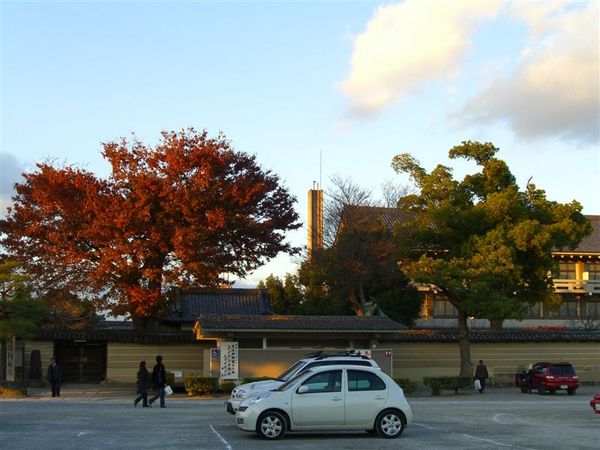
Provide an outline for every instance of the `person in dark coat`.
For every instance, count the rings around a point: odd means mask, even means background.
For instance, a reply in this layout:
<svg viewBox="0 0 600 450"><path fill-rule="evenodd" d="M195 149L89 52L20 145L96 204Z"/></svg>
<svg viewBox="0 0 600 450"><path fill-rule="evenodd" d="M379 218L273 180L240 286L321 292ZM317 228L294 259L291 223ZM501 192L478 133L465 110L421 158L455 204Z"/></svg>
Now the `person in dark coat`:
<svg viewBox="0 0 600 450"><path fill-rule="evenodd" d="M60 390L62 378L62 371L60 365L56 361L54 357L51 357L51 362L48 368L47 375L47 379L51 386L52 397L60 397Z"/></svg>
<svg viewBox="0 0 600 450"><path fill-rule="evenodd" d="M489 378L487 367L484 365L483 360L479 360L479 363L475 370L475 378L480 381L480 387L479 392L482 393L484 392L485 388L486 379Z"/></svg>
<svg viewBox="0 0 600 450"><path fill-rule="evenodd" d="M134 407L137 407L137 404L141 401L143 401L143 407L149 407L148 400L148 395L149 373L146 367L146 361L141 361L139 367L137 374L137 392L139 395L134 401Z"/></svg>
<svg viewBox="0 0 600 450"><path fill-rule="evenodd" d="M167 382L166 377L166 371L165 367L162 362L162 356L158 355L156 358L156 363L153 369L152 376L152 380L155 390L155 396L149 400L149 406L156 400L160 397L160 407L165 409L165 387Z"/></svg>

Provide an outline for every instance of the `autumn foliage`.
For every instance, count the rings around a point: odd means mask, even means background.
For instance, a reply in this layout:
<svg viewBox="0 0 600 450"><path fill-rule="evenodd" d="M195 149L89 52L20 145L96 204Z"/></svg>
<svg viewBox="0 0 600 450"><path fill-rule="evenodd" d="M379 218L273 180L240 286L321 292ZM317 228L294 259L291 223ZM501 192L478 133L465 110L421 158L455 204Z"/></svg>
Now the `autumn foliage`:
<svg viewBox="0 0 600 450"><path fill-rule="evenodd" d="M136 319L155 316L164 304L166 289L172 286L212 286L228 283L228 275L242 276L283 251L295 251L285 240L285 231L299 227L298 217L293 208L295 200L281 184L277 176L260 168L254 156L235 151L222 135L210 139L206 133L189 129L178 132L164 132L158 145L151 147L137 140L104 143L102 154L112 167L110 177L103 179L86 170L73 167L56 167L50 162L38 164L36 171L24 174L25 182L15 186L14 206L5 220L0 221L1 243L11 256L21 262L36 281L39 290L66 289L96 300L116 314L129 314Z"/></svg>

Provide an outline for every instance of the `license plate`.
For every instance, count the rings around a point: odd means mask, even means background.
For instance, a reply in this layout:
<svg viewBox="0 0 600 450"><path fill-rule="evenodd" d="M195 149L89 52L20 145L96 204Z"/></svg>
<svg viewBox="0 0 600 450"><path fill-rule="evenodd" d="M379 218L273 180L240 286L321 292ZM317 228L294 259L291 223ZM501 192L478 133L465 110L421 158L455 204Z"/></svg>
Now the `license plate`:
<svg viewBox="0 0 600 450"><path fill-rule="evenodd" d="M561 385L561 389L566 389L569 387L566 385Z"/></svg>

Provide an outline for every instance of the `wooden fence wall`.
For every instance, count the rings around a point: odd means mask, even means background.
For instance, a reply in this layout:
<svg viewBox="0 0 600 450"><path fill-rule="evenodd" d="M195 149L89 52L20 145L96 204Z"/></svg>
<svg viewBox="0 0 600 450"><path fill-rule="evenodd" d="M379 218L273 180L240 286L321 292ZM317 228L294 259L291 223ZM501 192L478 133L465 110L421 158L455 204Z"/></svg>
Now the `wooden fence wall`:
<svg viewBox="0 0 600 450"><path fill-rule="evenodd" d="M524 342L517 343L471 343L471 360L475 367L480 359L484 361L490 374L492 384L511 384L514 379L514 374L519 367L525 368L531 363L546 361L565 361L573 364L582 382L591 382L600 383L600 344L591 342ZM459 350L458 343L391 343L379 345L384 347L388 346L393 349L393 377L400 377L409 378L413 381L421 383L424 376L454 376L459 374Z"/></svg>

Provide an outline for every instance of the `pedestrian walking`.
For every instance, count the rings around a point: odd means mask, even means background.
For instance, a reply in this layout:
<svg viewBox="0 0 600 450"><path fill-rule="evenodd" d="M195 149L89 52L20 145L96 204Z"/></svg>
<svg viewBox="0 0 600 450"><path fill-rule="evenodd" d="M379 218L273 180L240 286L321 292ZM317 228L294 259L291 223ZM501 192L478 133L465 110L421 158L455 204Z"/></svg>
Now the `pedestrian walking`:
<svg viewBox="0 0 600 450"><path fill-rule="evenodd" d="M50 361L51 361L47 371L47 379L51 387L52 397L60 397L60 392L62 377L62 371L60 366L53 356Z"/></svg>
<svg viewBox="0 0 600 450"><path fill-rule="evenodd" d="M141 400L143 403L143 407L149 407L148 400L148 395L149 373L146 367L146 361L140 361L139 369L137 373L137 392L139 395L134 401L134 407L137 407L137 405Z"/></svg>
<svg viewBox="0 0 600 450"><path fill-rule="evenodd" d="M483 360L479 360L479 363L475 370L475 379L480 381L480 385L479 392L482 393L484 392L486 384L486 379L489 378L487 367L484 365Z"/></svg>
<svg viewBox="0 0 600 450"><path fill-rule="evenodd" d="M149 401L149 406L160 397L160 407L165 409L165 387L167 382L166 377L166 370L164 365L162 362L163 358L159 354L156 358L156 363L153 369L152 376L152 380L155 390L155 395Z"/></svg>

